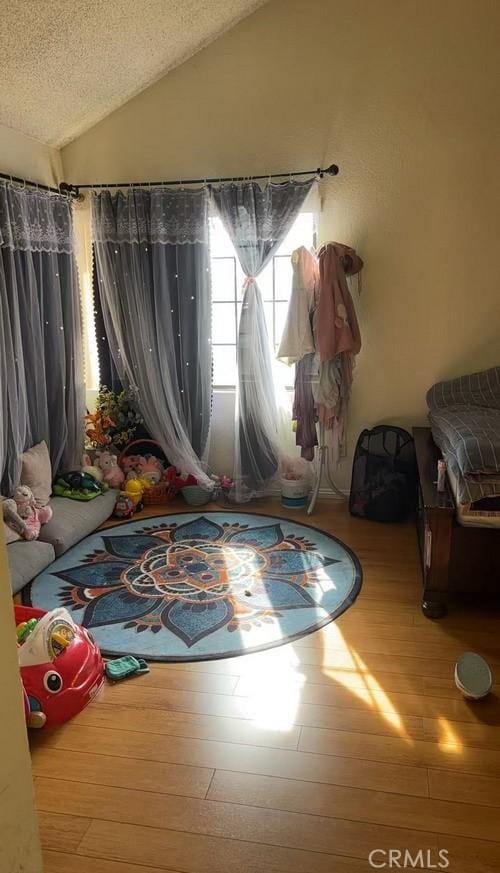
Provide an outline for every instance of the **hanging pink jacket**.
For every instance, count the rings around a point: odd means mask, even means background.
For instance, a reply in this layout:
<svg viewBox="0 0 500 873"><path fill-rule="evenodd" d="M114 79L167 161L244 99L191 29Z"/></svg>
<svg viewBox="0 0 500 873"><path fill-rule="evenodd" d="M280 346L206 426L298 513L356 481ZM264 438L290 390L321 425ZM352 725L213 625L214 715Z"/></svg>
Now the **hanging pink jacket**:
<svg viewBox="0 0 500 873"><path fill-rule="evenodd" d="M342 352L357 354L361 347L361 337L355 309L345 276L358 273L363 268L363 262L350 247L335 242L331 242L322 247L319 253L319 297L316 310L316 332L318 353L322 362L330 360L336 355Z"/></svg>

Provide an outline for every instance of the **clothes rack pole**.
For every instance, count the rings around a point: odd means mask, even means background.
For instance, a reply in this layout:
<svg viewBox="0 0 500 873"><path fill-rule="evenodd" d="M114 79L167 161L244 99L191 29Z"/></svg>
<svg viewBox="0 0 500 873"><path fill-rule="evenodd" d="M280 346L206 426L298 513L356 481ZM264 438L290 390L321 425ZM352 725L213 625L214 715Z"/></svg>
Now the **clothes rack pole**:
<svg viewBox="0 0 500 873"><path fill-rule="evenodd" d="M310 501L307 510L307 514L311 515L314 510L320 489L323 471L326 470L328 481L335 494L341 499L345 499L345 495L340 490L332 479L329 468L327 455L328 451L328 446L326 445L324 424L321 422L319 428L319 441L318 452L319 458L315 481Z"/></svg>

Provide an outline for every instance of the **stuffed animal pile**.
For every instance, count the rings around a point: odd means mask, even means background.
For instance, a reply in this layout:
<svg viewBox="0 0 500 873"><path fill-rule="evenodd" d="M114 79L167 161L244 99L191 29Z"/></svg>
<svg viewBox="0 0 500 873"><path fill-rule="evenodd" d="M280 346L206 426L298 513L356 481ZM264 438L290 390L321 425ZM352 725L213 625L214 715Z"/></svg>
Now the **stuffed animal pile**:
<svg viewBox="0 0 500 873"><path fill-rule="evenodd" d="M198 484L196 478L191 475L183 477L173 465L166 466L163 461L151 453L143 455L137 454L124 456L121 460L121 467L125 480L121 486L121 491L115 506L115 516L123 518L130 518L135 511L140 511L143 506L143 493L159 485L166 484L177 491L186 485Z"/></svg>

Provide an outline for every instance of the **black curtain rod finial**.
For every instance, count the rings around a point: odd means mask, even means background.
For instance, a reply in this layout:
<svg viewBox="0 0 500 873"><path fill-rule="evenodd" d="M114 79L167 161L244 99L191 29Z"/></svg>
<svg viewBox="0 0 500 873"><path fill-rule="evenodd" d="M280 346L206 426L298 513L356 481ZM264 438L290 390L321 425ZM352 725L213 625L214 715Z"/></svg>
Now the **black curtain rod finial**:
<svg viewBox="0 0 500 873"><path fill-rule="evenodd" d="M328 167L323 169L319 167L317 171L318 176L322 179L326 173L328 175L335 176L339 174L339 168L337 164L332 164Z"/></svg>

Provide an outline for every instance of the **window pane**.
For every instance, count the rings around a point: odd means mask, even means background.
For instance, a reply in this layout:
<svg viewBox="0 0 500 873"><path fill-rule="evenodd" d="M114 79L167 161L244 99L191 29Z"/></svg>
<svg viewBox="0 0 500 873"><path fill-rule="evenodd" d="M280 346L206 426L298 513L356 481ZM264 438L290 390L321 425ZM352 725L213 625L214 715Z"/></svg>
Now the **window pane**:
<svg viewBox="0 0 500 873"><path fill-rule="evenodd" d="M285 254L291 254L293 250L302 245L308 247L312 247L314 240L314 213L300 213L294 223L287 236L278 250L276 254L280 255Z"/></svg>
<svg viewBox="0 0 500 873"><path fill-rule="evenodd" d="M266 322L269 341L272 346L274 341L273 336L273 302L264 302L264 309Z"/></svg>
<svg viewBox="0 0 500 873"><path fill-rule="evenodd" d="M257 280L262 296L264 300L273 300L273 263L272 258L263 271L259 275Z"/></svg>
<svg viewBox="0 0 500 873"><path fill-rule="evenodd" d="M212 295L212 300L234 300L235 294L235 263L234 258L226 258L222 259L212 258L211 263L211 273Z"/></svg>
<svg viewBox="0 0 500 873"><path fill-rule="evenodd" d="M275 305L275 343L278 344L281 340L282 335L285 324L288 307L288 303L281 303L277 302Z"/></svg>
<svg viewBox="0 0 500 873"><path fill-rule="evenodd" d="M234 303L212 303L212 343L230 343L234 344L236 340L235 311Z"/></svg>
<svg viewBox="0 0 500 873"><path fill-rule="evenodd" d="M289 300L291 292L292 274L292 266L290 256L284 257L276 257L274 261L275 269L275 298L278 300Z"/></svg>
<svg viewBox="0 0 500 873"><path fill-rule="evenodd" d="M213 384L216 386L234 386L236 383L236 351L234 346L219 346L213 345L212 349L213 357Z"/></svg>
<svg viewBox="0 0 500 873"><path fill-rule="evenodd" d="M243 296L243 286L245 279L245 275L240 265L238 258L236 256L236 273L237 293L237 297L240 301Z"/></svg>
<svg viewBox="0 0 500 873"><path fill-rule="evenodd" d="M212 217L210 220L210 252L212 257L221 256L230 256L234 255L234 249L227 233L223 226L221 219L217 217Z"/></svg>

